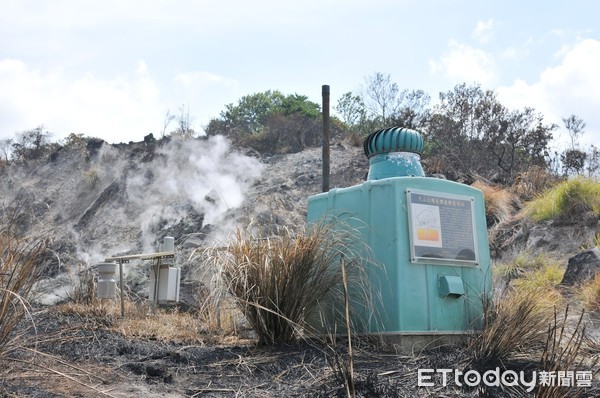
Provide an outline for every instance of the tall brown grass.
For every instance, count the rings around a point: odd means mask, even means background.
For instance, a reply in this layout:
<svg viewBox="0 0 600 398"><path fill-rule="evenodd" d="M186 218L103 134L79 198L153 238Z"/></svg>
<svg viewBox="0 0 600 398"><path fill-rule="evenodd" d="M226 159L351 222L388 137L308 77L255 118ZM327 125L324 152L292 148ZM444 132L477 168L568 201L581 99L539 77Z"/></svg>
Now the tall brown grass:
<svg viewBox="0 0 600 398"><path fill-rule="evenodd" d="M569 305L561 306L553 305L552 300L547 300L546 293L542 290L525 290L511 289L506 296L498 300L495 305L489 305L486 311L483 330L473 338L468 347L469 355L466 366L482 372L496 367L512 370L516 367L528 368L538 371L554 372L587 370L597 375L598 356L592 340L587 335L583 312L576 318L569 315ZM597 394L587 395L582 388L566 387L559 383L540 385L539 380L533 396L548 398L560 398L584 396L597 396ZM530 396L519 388L513 386L503 391L510 396ZM493 391L483 388L481 396L495 396ZM563 316L558 316L561 311Z"/></svg>
<svg viewBox="0 0 600 398"><path fill-rule="evenodd" d="M586 339L586 327L584 321L584 312L582 311L574 326L570 327L569 307L567 305L561 320L555 310L553 321L548 327L547 340L540 361L540 368L546 371L556 374L566 370L574 372L584 369L594 369L598 362L599 356L586 362L584 356L584 347ZM576 388L572 386L565 386L560 383L552 383L548 385L540 385L536 394L536 398L558 398L579 397L584 395L580 388ZM593 373L597 373L597 371L592 370Z"/></svg>
<svg viewBox="0 0 600 398"><path fill-rule="evenodd" d="M597 273L594 278L584 283L578 287L579 297L580 297L584 307L589 311L595 314L600 314L600 273Z"/></svg>
<svg viewBox="0 0 600 398"><path fill-rule="evenodd" d="M547 327L552 318L552 309L542 305L545 301L540 291L531 291L521 292L514 289L505 297L498 300L493 304L488 304L484 314L484 326L481 332L473 338L469 345L470 365L476 369L490 369L501 365L516 354L531 354L541 351L546 340L547 332Z"/></svg>
<svg viewBox="0 0 600 398"><path fill-rule="evenodd" d="M560 178L549 172L547 168L538 166L532 166L525 172L517 176L516 180L510 190L521 199L527 201L533 199L544 191L551 188L559 182Z"/></svg>
<svg viewBox="0 0 600 398"><path fill-rule="evenodd" d="M343 258L349 286L357 286L364 277L365 254L363 246L351 230L332 223L312 225L298 233L282 227L275 236L253 230L254 226L243 229L238 229L232 242L223 250L217 250L210 255L211 260L217 263L227 291L234 297L241 311L257 334L259 344L274 344L289 343L307 331L305 321L310 314L318 311L321 302L340 303L337 308L344 308L344 294L342 288L342 270L340 265ZM353 293L361 290L354 288ZM370 301L367 296L363 301Z"/></svg>
<svg viewBox="0 0 600 398"><path fill-rule="evenodd" d="M45 255L48 243L47 239L32 237L23 237L18 235L18 222L23 211L20 206L16 206L0 215L0 357L1 359L16 338L13 332L17 325L29 311L28 297L34 284L38 279L40 271L40 266Z"/></svg>
<svg viewBox="0 0 600 398"><path fill-rule="evenodd" d="M478 180L473 183L472 186L482 191L484 195L484 200L486 213L486 217L488 226L498 225L509 220L515 211L514 203L517 200L511 192L501 187L487 184L485 182Z"/></svg>

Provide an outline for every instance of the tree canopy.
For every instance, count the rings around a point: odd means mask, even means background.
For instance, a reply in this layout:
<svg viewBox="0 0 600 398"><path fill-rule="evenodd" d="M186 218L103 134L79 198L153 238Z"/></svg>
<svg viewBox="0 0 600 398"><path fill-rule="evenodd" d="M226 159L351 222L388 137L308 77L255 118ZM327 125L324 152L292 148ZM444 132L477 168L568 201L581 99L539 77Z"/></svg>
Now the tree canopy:
<svg viewBox="0 0 600 398"><path fill-rule="evenodd" d="M364 83L357 91L343 93L333 108L337 114L332 116L330 126L333 139L347 137L352 144L361 145L365 135L382 128L396 126L418 130L425 136L426 142L423 162L427 172L445 174L452 179L478 175L498 183L509 184L534 165L563 176L578 175L597 175L600 170L600 150L593 145L583 149L579 143L586 126L584 120L574 114L562 119L570 143L564 149L551 151L550 144L559 126L546 121L543 115L531 107L512 109L502 104L496 93L477 84L458 84L453 89L439 93L438 101L431 106L431 97L421 89L400 88L390 76L377 72L364 78ZM211 119L205 129L206 135L226 135L235 145L253 148L263 154L298 152L307 147L321 145L322 113L319 105L300 93L285 94L276 89L242 96L236 103L228 103L217 117ZM0 139L0 165L13 161L39 158L53 152L63 144L50 142L51 134L41 126L33 129L16 133L15 138ZM167 114L162 130L161 140L169 135L193 139L199 137L191 127L190 110L182 106L178 115ZM71 134L64 142L64 146L87 145L87 139L81 134ZM177 129L167 134L167 127L174 119L177 123Z"/></svg>
<svg viewBox="0 0 600 398"><path fill-rule="evenodd" d="M453 89L440 93L437 103L432 106L430 96L421 89L401 89L390 76L377 72L364 78L364 85L356 92L343 93L333 108L339 116L333 118L336 134L347 134L358 146L366 135L381 128L395 126L416 129L426 137L425 166L430 172L446 174L451 178L478 175L499 183L511 183L521 173L533 166L551 169L553 163L559 163L565 175L583 173L586 169L590 175L598 171L598 150L593 146L589 154L578 147L578 141L585 127L585 122L574 114L563 120L571 141L571 147L559 153L551 153L550 143L558 126L545 120L543 115L531 107L513 110L501 103L496 93L477 84L458 84ZM231 138L236 144L252 147L263 153L294 152L306 147L320 144L321 128L320 106L301 94L285 95L279 91L270 90L241 97L236 104L228 104L218 117L211 120L206 130L209 135L222 134Z"/></svg>
<svg viewBox="0 0 600 398"><path fill-rule="evenodd" d="M211 119L206 129L207 135L221 134L229 137L236 143L253 147L262 152L293 152L301 150L306 146L315 145L318 139L320 118L321 113L319 104L309 101L307 96L297 94L285 95L278 91L268 91L247 95L239 99L237 104L228 103L218 118Z"/></svg>

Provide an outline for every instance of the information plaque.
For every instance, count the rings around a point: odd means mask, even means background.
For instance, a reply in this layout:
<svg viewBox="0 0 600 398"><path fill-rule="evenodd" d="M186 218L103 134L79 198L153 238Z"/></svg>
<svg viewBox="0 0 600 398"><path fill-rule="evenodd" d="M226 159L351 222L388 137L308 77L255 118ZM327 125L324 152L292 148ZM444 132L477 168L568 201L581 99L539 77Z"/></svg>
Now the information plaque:
<svg viewBox="0 0 600 398"><path fill-rule="evenodd" d="M407 192L408 214L410 234L411 261L419 263L446 263L452 265L478 265L478 259L473 206L474 202L473 197L410 189Z"/></svg>

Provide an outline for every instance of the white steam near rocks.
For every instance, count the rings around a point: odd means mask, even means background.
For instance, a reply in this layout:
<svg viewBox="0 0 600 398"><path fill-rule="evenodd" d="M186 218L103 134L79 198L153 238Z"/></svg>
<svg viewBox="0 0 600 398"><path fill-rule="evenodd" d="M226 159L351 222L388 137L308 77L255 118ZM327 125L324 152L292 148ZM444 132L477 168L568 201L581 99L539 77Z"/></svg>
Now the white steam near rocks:
<svg viewBox="0 0 600 398"><path fill-rule="evenodd" d="M85 160L85 148L63 153L52 163L35 166L35 172L21 170L10 179L17 181L28 175L36 175L36 180L30 183L31 197L47 198L49 211L37 220L40 224L53 225L63 231L58 234L62 239L68 238L76 248L76 257L86 264L91 265L113 255L156 251L160 239L177 224L186 226L186 233L209 232L211 236L225 234L235 225L232 213L242 205L249 188L261 175L264 166L258 159L246 156L232 149L228 140L220 135L205 139L185 139L171 138L168 142L140 143L123 146L103 145L96 154ZM183 236L174 236L177 240Z"/></svg>
<svg viewBox="0 0 600 398"><path fill-rule="evenodd" d="M71 253L62 270L68 271L67 275L42 281L36 290L40 292L39 302L49 304L65 298L79 280L80 270L94 265L114 255L157 251L161 238L169 232L183 228L189 233L210 232L210 236L198 244L211 244L206 241L230 232L237 220L235 210L242 206L249 189L261 175L264 165L258 160L232 150L228 140L220 135L205 139L183 139L171 138L168 142L139 143L122 146L103 145L96 154L85 159L87 151L80 149L62 153L54 162L35 166L34 171L24 169L0 182L3 185L20 180L26 175L34 175L30 183L31 198L46 198L48 211L36 219L39 225L55 225L57 239L68 243ZM132 264L124 268L126 280L136 285L147 281L146 264ZM181 242L182 236L173 236Z"/></svg>
<svg viewBox="0 0 600 398"><path fill-rule="evenodd" d="M141 230L144 250L150 250L156 239L153 232L153 226L159 221L168 226L185 217L191 206L196 212L204 215L203 225L211 224L219 229L224 216L228 210L235 209L243 204L245 191L261 174L262 164L256 159L231 151L228 141L223 136L215 136L205 140L182 140L174 139L166 145L157 148L154 159L150 162L142 164L135 174L130 174L126 180L127 201L141 209L138 220Z"/></svg>

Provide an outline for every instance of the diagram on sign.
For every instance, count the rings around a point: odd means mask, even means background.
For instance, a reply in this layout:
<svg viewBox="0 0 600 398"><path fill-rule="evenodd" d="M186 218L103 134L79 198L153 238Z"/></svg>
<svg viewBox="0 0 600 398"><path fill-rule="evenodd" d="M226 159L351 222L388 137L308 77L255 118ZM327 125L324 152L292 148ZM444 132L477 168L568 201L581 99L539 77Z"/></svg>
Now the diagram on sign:
<svg viewBox="0 0 600 398"><path fill-rule="evenodd" d="M441 220L439 207L436 206L412 203L412 210L414 215L413 220L413 235L415 238L415 245L420 246L434 247L441 248L442 246Z"/></svg>

